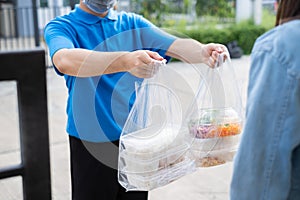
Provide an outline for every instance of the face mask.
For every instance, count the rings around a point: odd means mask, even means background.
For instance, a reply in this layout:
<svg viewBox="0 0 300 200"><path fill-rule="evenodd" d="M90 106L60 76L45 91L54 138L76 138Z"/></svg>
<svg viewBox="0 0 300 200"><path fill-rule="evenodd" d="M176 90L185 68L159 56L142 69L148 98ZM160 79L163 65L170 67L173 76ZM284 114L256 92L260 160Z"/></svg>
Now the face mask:
<svg viewBox="0 0 300 200"><path fill-rule="evenodd" d="M107 11L111 8L116 4L116 0L83 0L83 3L91 10L96 13L101 14L105 13Z"/></svg>

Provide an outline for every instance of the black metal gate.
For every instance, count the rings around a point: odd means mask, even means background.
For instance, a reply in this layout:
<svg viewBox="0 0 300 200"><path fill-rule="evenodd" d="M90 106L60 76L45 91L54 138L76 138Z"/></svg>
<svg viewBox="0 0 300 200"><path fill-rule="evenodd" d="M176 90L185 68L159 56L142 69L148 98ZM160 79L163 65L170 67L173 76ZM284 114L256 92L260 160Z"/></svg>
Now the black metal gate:
<svg viewBox="0 0 300 200"><path fill-rule="evenodd" d="M0 169L0 179L16 176L22 176L23 188L23 197L27 200L51 200L50 160L49 151L48 119L47 102L46 78L45 55L45 50L37 48L37 49L22 51L12 51L0 52L0 81L13 80L17 81L18 108L19 112L21 160L21 164ZM0 132L5 131L0 129Z"/></svg>

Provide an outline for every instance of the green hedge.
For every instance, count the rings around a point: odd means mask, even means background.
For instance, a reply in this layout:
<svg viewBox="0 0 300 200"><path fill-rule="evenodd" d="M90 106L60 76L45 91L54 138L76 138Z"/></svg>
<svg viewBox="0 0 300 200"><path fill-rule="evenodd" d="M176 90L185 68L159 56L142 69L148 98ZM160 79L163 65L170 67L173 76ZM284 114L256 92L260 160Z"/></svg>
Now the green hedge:
<svg viewBox="0 0 300 200"><path fill-rule="evenodd" d="M232 25L229 27L220 29L214 28L206 28L194 30L179 30L182 34L199 41L202 43L208 43L212 42L217 43L226 44L230 42L235 40L237 41L239 46L243 49L244 54L250 54L254 43L257 38L268 30L264 27L251 24L240 24L238 25Z"/></svg>

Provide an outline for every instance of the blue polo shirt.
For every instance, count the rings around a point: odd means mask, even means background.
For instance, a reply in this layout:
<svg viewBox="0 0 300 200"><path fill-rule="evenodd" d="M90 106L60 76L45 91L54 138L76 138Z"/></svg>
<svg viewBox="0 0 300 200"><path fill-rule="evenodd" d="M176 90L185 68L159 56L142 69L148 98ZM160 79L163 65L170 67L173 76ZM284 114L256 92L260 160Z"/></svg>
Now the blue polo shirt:
<svg viewBox="0 0 300 200"><path fill-rule="evenodd" d="M64 48L82 48L91 50L111 52L116 51L132 51L142 49L146 49L158 52L162 56L168 60L169 58L164 55L166 51L176 38L160 30L147 20L141 16L133 13L122 12L118 12L111 9L106 17L102 18L87 13L77 6L76 8L68 14L54 19L47 24L44 30L44 34L45 40L48 46L51 58L57 50ZM96 142L114 141L119 139L122 129L134 102L135 98L135 83L143 81L127 72L116 73L86 78L81 78L62 74L56 70L58 74L63 75L66 81L66 85L68 89L67 113L68 117L67 124L67 132L71 135L84 140Z"/></svg>

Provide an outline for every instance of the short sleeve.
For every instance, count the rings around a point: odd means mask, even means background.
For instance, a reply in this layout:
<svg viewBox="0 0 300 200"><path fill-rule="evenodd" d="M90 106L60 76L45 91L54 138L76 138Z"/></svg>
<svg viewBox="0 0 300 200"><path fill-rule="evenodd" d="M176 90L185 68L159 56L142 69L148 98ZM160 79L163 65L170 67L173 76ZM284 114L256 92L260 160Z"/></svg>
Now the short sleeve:
<svg viewBox="0 0 300 200"><path fill-rule="evenodd" d="M68 33L59 23L55 22L49 22L51 23L47 24L44 30L44 38L46 43L48 47L49 53L51 60L52 60L54 54L59 50L65 48L74 48L74 45ZM59 75L64 75L59 72L54 65L56 71Z"/></svg>

